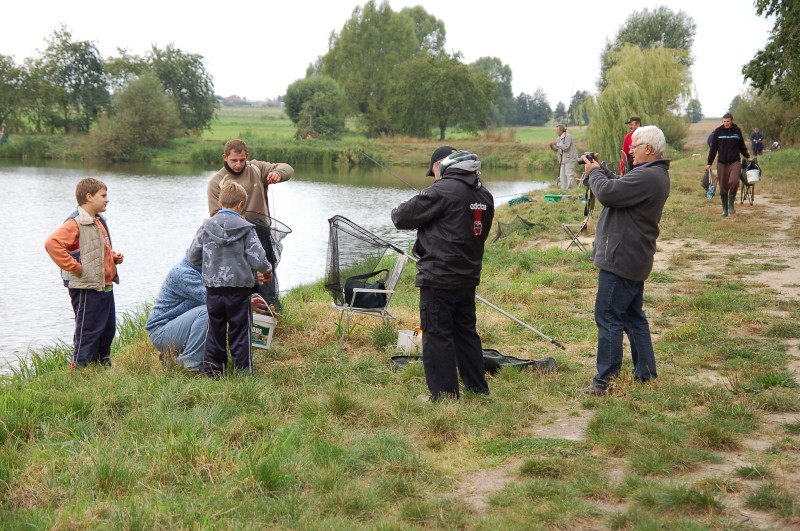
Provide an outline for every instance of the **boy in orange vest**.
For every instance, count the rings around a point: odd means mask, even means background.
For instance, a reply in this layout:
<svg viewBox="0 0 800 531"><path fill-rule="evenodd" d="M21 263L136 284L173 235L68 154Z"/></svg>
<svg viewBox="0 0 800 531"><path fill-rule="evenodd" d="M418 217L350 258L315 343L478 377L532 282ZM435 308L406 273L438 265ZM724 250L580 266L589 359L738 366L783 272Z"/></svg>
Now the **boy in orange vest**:
<svg viewBox="0 0 800 531"><path fill-rule="evenodd" d="M76 198L79 206L56 231L45 240L45 248L51 258L62 271L63 284L68 288L75 317L74 345L71 367L84 366L91 362L111 366L110 353L116 325L114 297L112 287L113 282L119 283L116 266L123 262L123 255L113 251L106 221L100 213L105 211L109 201L106 185L98 179L84 178L76 184Z"/></svg>

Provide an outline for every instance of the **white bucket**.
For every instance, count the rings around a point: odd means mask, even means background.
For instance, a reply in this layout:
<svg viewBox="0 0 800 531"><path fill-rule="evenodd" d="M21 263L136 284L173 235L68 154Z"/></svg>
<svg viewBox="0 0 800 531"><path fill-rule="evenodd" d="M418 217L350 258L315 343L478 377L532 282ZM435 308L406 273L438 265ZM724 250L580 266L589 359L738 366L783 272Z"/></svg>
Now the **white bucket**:
<svg viewBox="0 0 800 531"><path fill-rule="evenodd" d="M412 330L399 330L398 333L397 348L402 351L408 353L418 353L421 351L422 343L422 337L420 333L416 333Z"/></svg>
<svg viewBox="0 0 800 531"><path fill-rule="evenodd" d="M253 312L252 316L251 339L251 345L256 348L269 349L270 347L274 331L277 325L277 319L273 316Z"/></svg>
<svg viewBox="0 0 800 531"><path fill-rule="evenodd" d="M746 178L748 184L754 184L760 180L760 170L756 168L754 169L750 169L746 171Z"/></svg>

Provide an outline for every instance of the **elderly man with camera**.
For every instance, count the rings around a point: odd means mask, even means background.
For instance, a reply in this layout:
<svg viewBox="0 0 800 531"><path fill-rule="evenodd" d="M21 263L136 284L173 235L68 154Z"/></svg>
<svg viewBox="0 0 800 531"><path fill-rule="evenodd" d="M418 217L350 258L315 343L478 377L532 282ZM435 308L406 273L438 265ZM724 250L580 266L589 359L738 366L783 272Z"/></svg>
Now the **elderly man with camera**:
<svg viewBox="0 0 800 531"><path fill-rule="evenodd" d="M633 168L621 178L596 161L596 154L588 153L583 156L581 162L586 164L587 185L604 207L596 226L596 235L591 257L599 272L594 314L598 330L597 373L591 385L581 390L583 394L602 395L606 393L611 382L620 373L623 356L623 334L627 333L631 347L635 380L645 382L656 378L656 364L648 321L642 307L644 283L652 270L662 212L670 191L669 160L663 159L666 143L663 132L656 126L644 126L636 129L633 133L630 151L633 157Z"/></svg>

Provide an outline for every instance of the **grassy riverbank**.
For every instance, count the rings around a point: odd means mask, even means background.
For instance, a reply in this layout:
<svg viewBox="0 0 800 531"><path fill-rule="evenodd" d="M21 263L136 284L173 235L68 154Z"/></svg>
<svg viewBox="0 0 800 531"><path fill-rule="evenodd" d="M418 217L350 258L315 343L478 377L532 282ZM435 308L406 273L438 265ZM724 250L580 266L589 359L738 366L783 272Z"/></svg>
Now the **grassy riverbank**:
<svg viewBox="0 0 800 531"><path fill-rule="evenodd" d="M171 141L167 147L150 152L147 159L139 162L156 165L191 164L208 169L219 167L224 143L231 138L240 138L246 141L254 158L272 161L287 161L296 165L324 165L348 168L353 166L374 164L370 157L382 164L425 168L431 154L443 142L402 137L368 139L357 133L354 123L342 139L335 141L303 141L294 139L294 126L280 108L221 107L210 129L198 137L183 137ZM547 143L555 138L554 125L548 126L503 128L472 135L450 128L445 142L480 154L485 171L495 168L514 168L523 171L556 171L556 158ZM0 159L21 161L27 164L43 160L90 161L90 137L86 135L44 135L12 136L7 144L0 144ZM719 124L719 120L704 120L690 125L682 156L697 151L707 154L706 137ZM594 149L586 143L586 127L571 127L569 131L581 152Z"/></svg>
<svg viewBox="0 0 800 531"><path fill-rule="evenodd" d="M795 171L796 150L765 154L754 205L742 204L732 218L720 219L718 200L706 201L699 184L705 160L691 157L673 162L672 193L665 209L656 266L645 292L659 366L659 379L647 386L633 383L627 349L625 370L608 397L584 397L576 392L592 378L596 335L592 314L597 273L583 252L567 251L560 223L582 219L580 202L544 203L542 191L529 194L535 201L500 208L501 222L520 216L541 226L488 244L480 295L566 345L563 351L481 304L477 321L485 347L523 358L556 357L559 369L550 375L504 369L490 379L491 396L465 396L460 402L428 403L416 399L426 391L421 366L394 372L387 366L397 332L366 318L359 320L342 351L336 348L336 314L320 284L296 289L289 293L271 351L257 351L255 376L211 381L194 377L160 361L142 329L144 312L124 317L113 352L114 368L68 371L65 345L37 353L0 386L0 528L225 529L295 528L316 529L529 529L533 528L694 529L786 528L800 525L800 395L796 373L800 362L800 248L800 184ZM418 324L412 265L406 270L393 303L400 329Z"/></svg>
<svg viewBox="0 0 800 531"><path fill-rule="evenodd" d="M295 129L282 110L269 108L242 108L222 107L209 131L205 131L200 137L184 137L173 140L167 147L150 153L147 163L158 164L189 163L203 167L214 168L219 166L224 143L230 138L242 138L247 142L253 157L273 161L289 161L296 165L307 164L338 165L345 168L362 164L374 164L364 154L388 165L426 166L431 153L442 142L409 138L368 139L352 131L337 141L298 141L293 138ZM541 127L507 128L474 136L450 129L447 142L468 144L468 149L481 154L485 168L499 167L538 170L555 168L555 158L546 145L554 136L553 126ZM61 160L72 161L89 160L90 146L89 135L44 135L18 136L11 135L8 143L0 145L0 158L30 163L40 160ZM585 135L585 128L576 128L570 131L580 144Z"/></svg>

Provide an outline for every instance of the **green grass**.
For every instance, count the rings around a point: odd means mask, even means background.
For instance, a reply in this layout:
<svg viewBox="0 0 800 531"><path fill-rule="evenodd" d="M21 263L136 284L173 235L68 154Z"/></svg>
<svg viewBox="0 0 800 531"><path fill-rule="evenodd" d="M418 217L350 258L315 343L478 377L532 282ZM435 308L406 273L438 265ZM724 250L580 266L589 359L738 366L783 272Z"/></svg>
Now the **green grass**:
<svg viewBox="0 0 800 531"><path fill-rule="evenodd" d="M737 467L734 471L735 475L743 479L767 479L771 477L772 473L767 469L763 467L756 466L747 466Z"/></svg>
<svg viewBox="0 0 800 531"><path fill-rule="evenodd" d="M284 140L292 139L296 129L282 109L265 107L237 107L223 106L217 111L216 118L212 124L211 129L202 135L205 140L219 142L222 146L228 140L235 138L251 137L257 135L264 135L267 130L266 136Z"/></svg>
<svg viewBox="0 0 800 531"><path fill-rule="evenodd" d="M389 366L398 328L414 328L419 318L413 266L405 269L392 302L395 324L357 317L343 349L337 348L337 316L321 283L292 290L270 351L257 350L253 377L235 374L218 381L200 379L161 362L142 329L146 306L120 318L112 368L91 367L70 373L66 343L33 353L0 382L0 528L219 529L229 528L388 529L493 529L607 527L613 529L741 529L737 502L766 514L775 529L796 526L798 488L791 479L800 457L800 390L790 363L800 305L749 279L759 268L780 270L781 263L748 246L774 231L775 216L757 201L750 214L722 222L696 186L702 160L679 159L672 170L673 191L662 224L661 245L680 243L645 285L645 305L653 331L660 378L646 386L634 382L627 345L622 374L606 397L584 397L576 391L593 377L597 331L592 318L597 273L584 252L566 251L561 222L581 217L578 204L542 202L543 190L530 195L538 201L499 208L497 218L509 222L516 214L541 225L535 232L504 238L487 246L480 295L567 346L562 351L486 306L478 305L478 327L485 347L523 358L555 357L559 370L546 374L504 368L488 380L492 394L433 404L416 399L427 392L421 363L394 372ZM792 158L764 159L763 193L797 202L800 190ZM268 138L251 116L230 116L227 124ZM516 159L520 152L481 140L501 160ZM733 452L747 460L729 473L718 470ZM718 254L710 243L741 245L743 252ZM429 152L428 146L398 147L404 154ZM719 377L715 382L699 378L710 371ZM786 226L790 238L800 235Z"/></svg>
<svg viewBox="0 0 800 531"><path fill-rule="evenodd" d="M758 487L747 497L745 504L748 508L776 513L782 517L795 517L800 516L800 503L795 496L782 487L771 482Z"/></svg>

